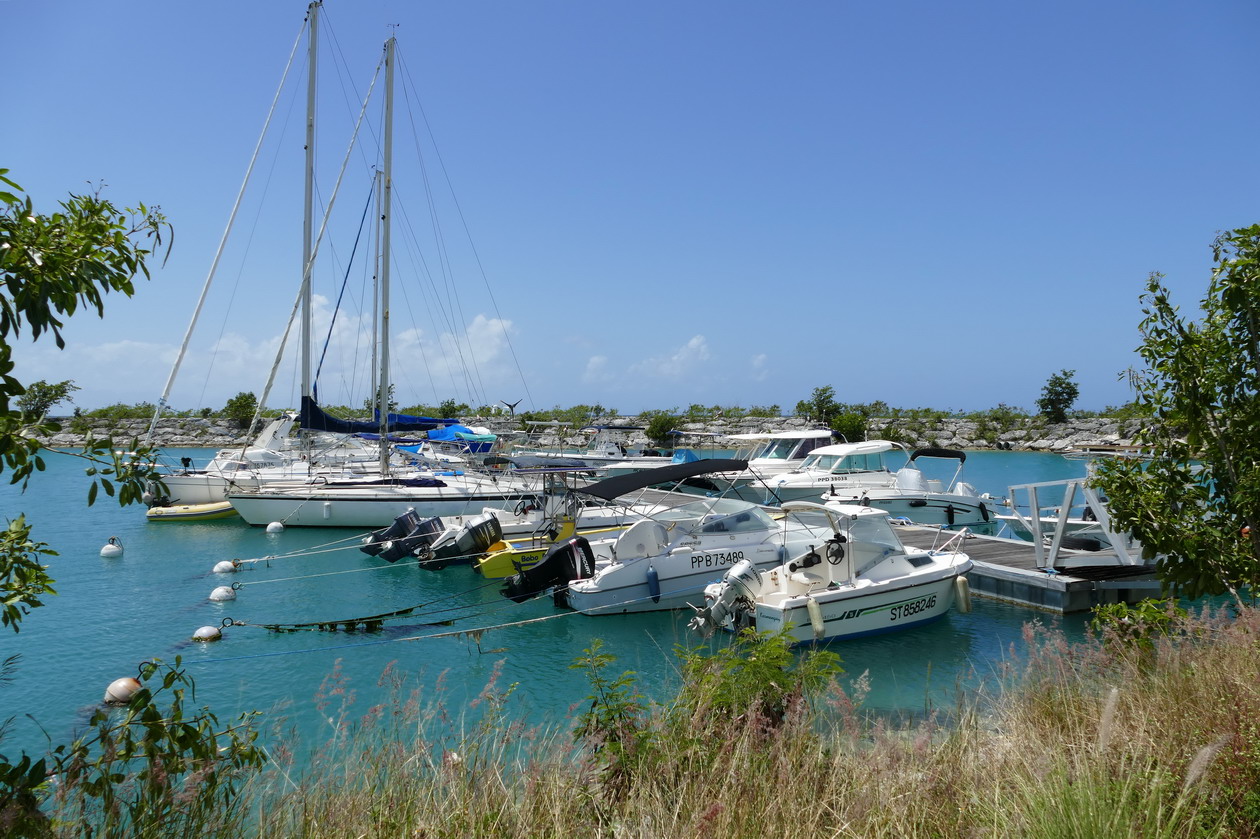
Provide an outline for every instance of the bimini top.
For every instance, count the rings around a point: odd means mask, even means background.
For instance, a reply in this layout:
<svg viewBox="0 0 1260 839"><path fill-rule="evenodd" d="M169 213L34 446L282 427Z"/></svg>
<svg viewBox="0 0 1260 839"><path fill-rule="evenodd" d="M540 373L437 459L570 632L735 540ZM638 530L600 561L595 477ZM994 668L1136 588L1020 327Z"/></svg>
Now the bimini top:
<svg viewBox="0 0 1260 839"><path fill-rule="evenodd" d="M931 447L916 450L910 457L910 461L923 457L951 459L957 459L961 463L966 461L966 454L958 450Z"/></svg>
<svg viewBox="0 0 1260 839"><path fill-rule="evenodd" d="M701 459L691 462L666 465L644 469L606 479L574 490L581 493L610 501L627 493L664 483L675 483L689 477L717 472L741 472L747 468L747 461L734 459Z"/></svg>
<svg viewBox="0 0 1260 839"><path fill-rule="evenodd" d="M747 433L728 435L731 439L748 440L808 439L834 436L834 432L826 428L816 429L760 433Z"/></svg>
<svg viewBox="0 0 1260 839"><path fill-rule="evenodd" d="M898 447L895 443L885 440L872 440L860 442L837 444L816 448L809 453L811 457L818 455L830 455L842 457L855 454L870 454L886 452Z"/></svg>

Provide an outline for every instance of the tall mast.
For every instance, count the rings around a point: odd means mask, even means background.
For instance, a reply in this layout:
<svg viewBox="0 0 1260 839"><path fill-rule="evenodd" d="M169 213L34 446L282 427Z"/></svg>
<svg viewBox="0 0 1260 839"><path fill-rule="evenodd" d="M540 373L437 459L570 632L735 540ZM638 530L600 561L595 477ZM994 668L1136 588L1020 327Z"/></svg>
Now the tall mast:
<svg viewBox="0 0 1260 839"><path fill-rule="evenodd" d="M388 474L389 388L389 286L391 255L391 212L394 76L394 52L396 39L391 37L385 44L386 83L385 90L385 110L383 152L383 182L381 223L382 227L381 242L382 254L380 290L380 339L381 343L380 360L380 378L378 382L378 402L381 413L381 433L380 466L382 474Z"/></svg>
<svg viewBox="0 0 1260 839"><path fill-rule="evenodd" d="M312 314L312 265L314 180L318 18L322 0L316 0L309 5L308 79L305 148L305 191L303 225L301 306L302 312L300 335L301 355L301 384L303 397L313 398L313 385L311 372Z"/></svg>

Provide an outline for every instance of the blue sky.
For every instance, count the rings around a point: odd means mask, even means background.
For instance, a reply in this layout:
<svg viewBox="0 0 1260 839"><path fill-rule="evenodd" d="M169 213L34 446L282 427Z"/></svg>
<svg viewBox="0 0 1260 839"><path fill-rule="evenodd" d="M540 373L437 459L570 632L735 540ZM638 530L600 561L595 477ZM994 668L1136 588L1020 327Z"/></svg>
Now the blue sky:
<svg viewBox="0 0 1260 839"><path fill-rule="evenodd" d="M840 2L438 3L326 0L321 55L319 191L327 199L384 40L396 32L400 51L393 323L396 394L402 403L523 401L521 409L596 403L623 413L696 404L791 407L825 384L843 401L972 411L1002 403L1031 409L1049 374L1072 368L1082 391L1078 407L1097 410L1132 398L1120 374L1136 362L1141 293L1150 271L1161 271L1187 313L1206 290L1215 234L1260 220L1254 96L1260 9L1254 2ZM159 204L175 228L173 252L132 300L109 300L106 317L76 316L64 351L24 342L17 350L20 379L75 380L81 407L159 398L305 13L305 2L220 0L214 4L0 0L7 67L0 163L46 212L68 193L102 181L114 202ZM177 408L218 407L242 389L261 393L300 280L302 82L296 76L282 95L280 113L170 402ZM366 156L354 153L317 278L317 329L324 330L343 275L351 276L320 387L325 403L362 404L366 351L351 349L366 317L363 264L347 260L367 193ZM269 405L297 403L292 358L284 360Z"/></svg>

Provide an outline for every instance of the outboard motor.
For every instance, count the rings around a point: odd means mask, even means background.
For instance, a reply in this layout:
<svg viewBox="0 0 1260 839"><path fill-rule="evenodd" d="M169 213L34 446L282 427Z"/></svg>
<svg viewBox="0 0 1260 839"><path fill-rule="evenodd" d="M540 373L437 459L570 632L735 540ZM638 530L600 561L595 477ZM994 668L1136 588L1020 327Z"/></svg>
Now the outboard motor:
<svg viewBox="0 0 1260 839"><path fill-rule="evenodd" d="M552 547L544 557L535 565L508 578L501 593L518 604L539 594L554 586L565 587L572 581L591 577L594 573L595 560L589 541L582 536L576 536ZM564 605L557 599L557 605Z"/></svg>
<svg viewBox="0 0 1260 839"><path fill-rule="evenodd" d="M417 555L426 551L433 542L444 530L440 517L433 517L419 521L409 533L402 537L393 539L384 543L379 554L380 558L393 562L404 557Z"/></svg>
<svg viewBox="0 0 1260 839"><path fill-rule="evenodd" d="M389 526L372 532L363 538L360 550L372 556L378 556L382 551L386 543L392 540L404 537L413 531L420 524L421 518L412 507L398 517Z"/></svg>
<svg viewBox="0 0 1260 839"><path fill-rule="evenodd" d="M714 630L733 621L732 615L739 608L747 609L761 588L761 574L749 560L741 560L729 569L720 582L707 586L704 593L706 606L696 609L696 614L688 624L707 638L711 636Z"/></svg>
<svg viewBox="0 0 1260 839"><path fill-rule="evenodd" d="M502 527L498 518L490 513L469 522L452 540L446 541L434 550L432 558L426 560L421 566L429 570L439 570L446 567L453 562L469 563L486 552L494 544L502 540Z"/></svg>

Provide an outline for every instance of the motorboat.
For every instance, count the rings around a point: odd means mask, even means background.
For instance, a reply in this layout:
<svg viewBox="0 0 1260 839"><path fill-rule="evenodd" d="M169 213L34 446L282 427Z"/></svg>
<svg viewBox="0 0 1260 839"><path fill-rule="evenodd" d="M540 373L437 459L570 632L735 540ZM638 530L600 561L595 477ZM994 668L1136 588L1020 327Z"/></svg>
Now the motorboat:
<svg viewBox="0 0 1260 839"><path fill-rule="evenodd" d="M557 605L592 615L600 615L678 609L701 602L705 586L719 578L722 571L745 561L755 568L769 568L821 541L827 535L815 525L780 521L765 507L735 498L675 496L672 503L662 502L659 508L612 537L591 539L578 535L557 544L539 563L507 579L503 595L520 602L550 591ZM740 472L748 466L744 461L711 459L619 476L578 490L610 499L621 495L621 487L642 486L668 472L675 481L716 472Z"/></svg>
<svg viewBox="0 0 1260 839"><path fill-rule="evenodd" d="M474 561L473 568L486 578L508 578L538 564L558 545L565 545L576 536L595 542L615 540L627 529L669 507L668 502L632 495L653 488L669 488L696 475L728 468L731 464L725 460L698 459L682 461L650 470L639 470L613 476L596 483L572 487L558 504L554 504L555 513L526 537L510 541Z"/></svg>
<svg viewBox="0 0 1260 839"><path fill-rule="evenodd" d="M898 479L885 463L885 454L903 447L886 439L850 443L844 443L821 446L810 451L795 468L765 477L762 481L742 488L740 497L766 504L777 504L793 500L808 500L817 502L820 496L834 487L841 494L858 498L867 490L895 487Z"/></svg>
<svg viewBox="0 0 1260 839"><path fill-rule="evenodd" d="M950 527L965 527L990 523L998 511L1007 508L1009 502L1005 499L978 492L975 487L961 478L966 453L958 450L929 447L916 450L910 454L907 463L895 472L879 479L884 483L863 486L860 472L855 480L825 480L829 475L841 478L847 462L856 457L865 457L869 467L872 452L864 455L847 454L832 464L826 476L821 470L799 476L799 481L786 480L777 490L800 496L800 490L812 486L826 504L842 506L852 504L879 508L891 516L917 524ZM924 477L918 462L925 458L957 461L953 476L946 482ZM886 441L869 441L868 445L882 444L890 451L896 444Z"/></svg>
<svg viewBox="0 0 1260 839"><path fill-rule="evenodd" d="M550 458L578 459L595 468L604 467L615 463L624 466L630 465L636 468L652 468L670 463L670 454L651 448L644 449L633 445L629 439L635 433L647 430L644 426L598 424L579 427L578 432L590 436L587 444L580 449L572 450L528 449L518 445L511 454ZM532 423L538 427L548 427L540 423Z"/></svg>
<svg viewBox="0 0 1260 839"><path fill-rule="evenodd" d="M940 618L956 605L964 611L969 609L970 597L965 574L972 568L972 560L957 548L967 531L959 531L935 550L903 546L885 512L871 507L794 501L782 505L785 512L806 520L825 522L826 536L771 569L761 569L747 559L732 566L720 581L705 587L703 604L689 624L707 638L716 629L771 631L784 631L797 643L813 643L877 634L918 626Z"/></svg>
<svg viewBox="0 0 1260 839"><path fill-rule="evenodd" d="M746 461L748 467L737 473L704 475L689 482L683 490L698 494L730 496L760 504L766 504L766 484L778 476L801 466L809 454L820 447L830 444L835 433L826 428L728 435L737 444L734 458Z"/></svg>

